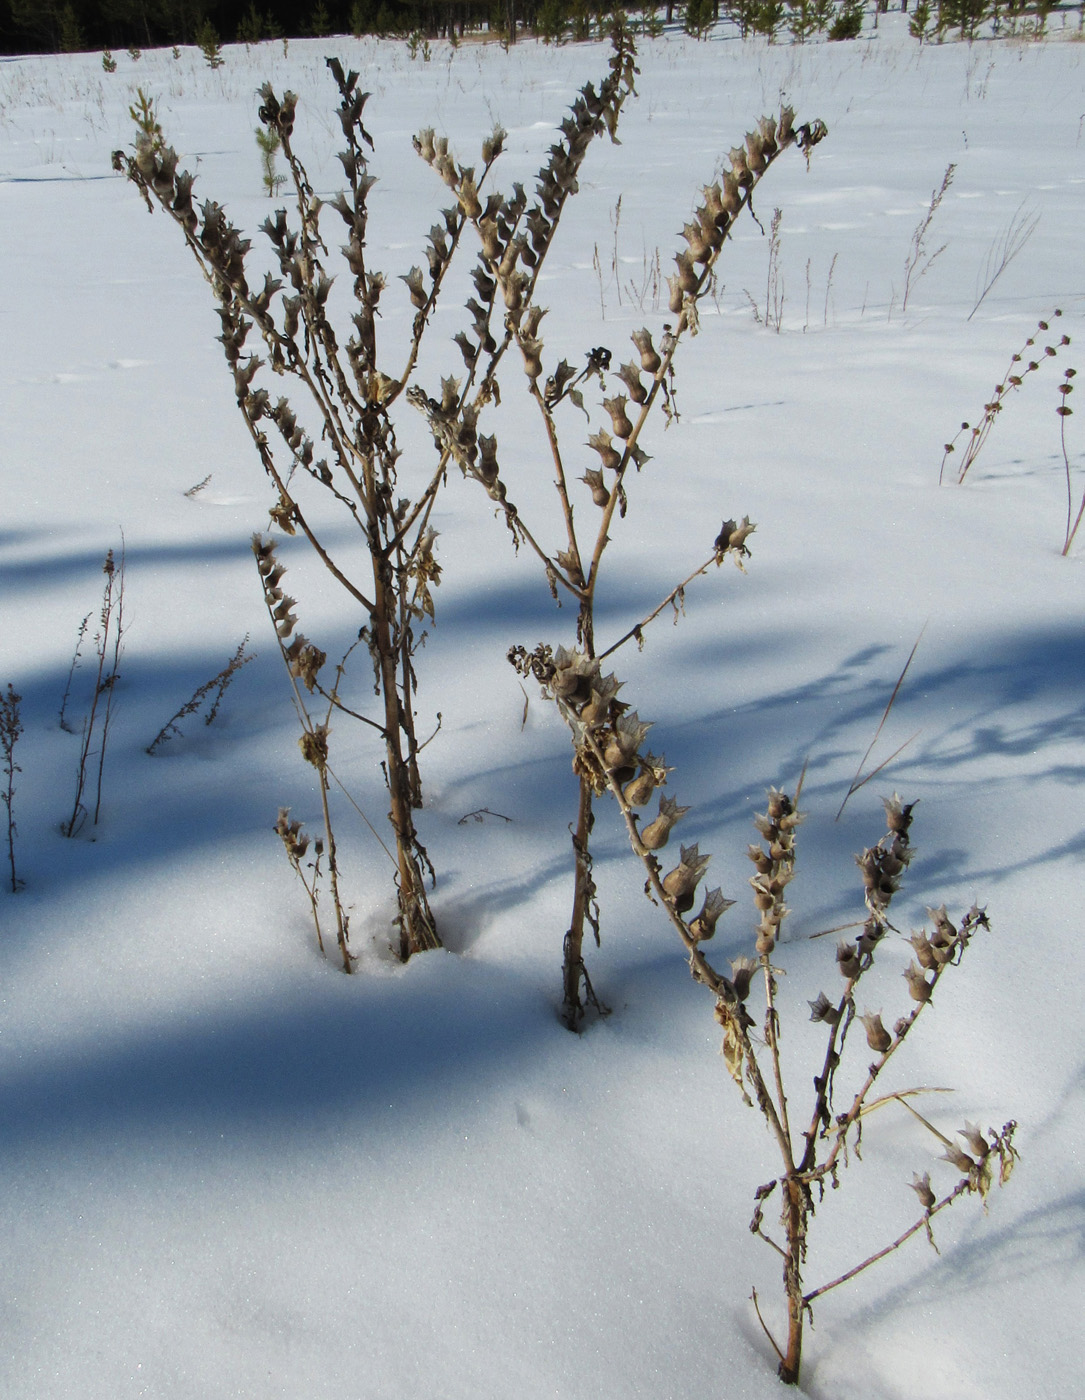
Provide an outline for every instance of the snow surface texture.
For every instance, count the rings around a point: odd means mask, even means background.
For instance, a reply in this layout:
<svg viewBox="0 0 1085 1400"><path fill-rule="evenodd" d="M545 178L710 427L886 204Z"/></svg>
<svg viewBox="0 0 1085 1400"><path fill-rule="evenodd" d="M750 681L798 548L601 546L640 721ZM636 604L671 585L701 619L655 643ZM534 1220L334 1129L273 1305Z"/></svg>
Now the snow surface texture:
<svg viewBox="0 0 1085 1400"><path fill-rule="evenodd" d="M344 807L339 824L360 976L347 979L316 954L304 900L271 830L280 803L311 824L320 816L248 549L271 501L233 400L209 295L176 230L109 170L138 85L156 99L167 137L244 230L268 212L253 131L260 82L301 94L297 144L320 191L336 189L339 142L324 42L230 49L214 74L195 50L146 54L107 76L94 55L0 63L0 677L24 695L16 802L21 893L0 893L1 1391L15 1400L418 1397L769 1397L780 1389L749 1295L781 1326L778 1259L747 1230L754 1188L777 1172L774 1144L726 1075L709 996L690 981L674 932L649 903L612 804L602 802L595 837L604 936L588 967L614 1015L575 1038L556 1019L575 797L567 737L551 705L522 693L503 655L510 644L573 640L530 557L517 557L481 491L455 477L440 504L438 619L420 659L422 732L442 713L418 826L441 875L433 900L450 951L392 963L385 859ZM700 187L755 118L786 100L831 131L809 166L792 151L766 177L757 212L781 208L782 332L757 324L748 298L764 307L769 240L747 219L720 262L721 289L678 359L679 425L654 428L607 566L598 633L617 637L707 553L725 515L756 520L748 577L727 567L691 587L677 628L663 618L616 666L691 810L679 832L715 854L709 877L740 900L717 932L717 963L753 947L745 849L766 785L807 775L781 1000L793 1093L805 1096L818 1036L805 1002L835 984L831 939L806 940L861 911L853 853L882 831L881 793L917 800L915 861L893 916L906 931L930 904L987 902L992 920L892 1067L892 1086L951 1085L926 1108L941 1129L1020 1118L1021 1167L985 1217L972 1199L938 1218L939 1257L919 1239L818 1304L805 1352L804 1389L826 1400L1048 1400L1079 1395L1083 1261L1080 884L1085 841L1083 542L1061 559L1066 504L1055 387L1077 344L1014 395L964 487L937 484L944 441L981 407L1037 319L1062 307L1061 329L1082 342L1081 232L1085 218L1085 46L1072 42L915 45L898 15L850 45L645 41L621 145L594 147L542 287L548 360L604 345L627 359L630 330L666 320L646 276L658 247L665 272ZM465 46L411 62L403 45L337 40L333 49L362 72L375 148L370 245L391 280L414 263L445 193L411 149L410 133L433 124L467 163L496 119L511 132L498 183L532 177L576 88L606 69L601 46ZM888 1241L915 1218L912 1171L953 1184L934 1139L906 1114L883 1110L812 1228L807 1276L814 1287ZM102 557L124 534L127 641L99 827L64 841L79 741L56 724L78 621L100 598ZM544 448L514 365L496 428L519 500L558 528ZM297 541L283 547L304 630L332 654L358 626ZM225 663L246 631L260 656L238 676L213 727L194 722L155 759L143 749L187 696ZM337 767L378 825L386 800L366 734L336 725ZM919 737L833 820L914 641L921 646L871 762ZM1021 207L1041 217L1031 240L969 322L988 252ZM957 168L927 245L944 250L899 311L911 237L951 161ZM420 381L459 371L460 295L445 296ZM905 1011L903 940L883 956L859 1010ZM406 333L407 296L390 281L384 333ZM1083 416L1066 422L1081 490ZM420 421L404 434L428 470L432 452Z"/></svg>

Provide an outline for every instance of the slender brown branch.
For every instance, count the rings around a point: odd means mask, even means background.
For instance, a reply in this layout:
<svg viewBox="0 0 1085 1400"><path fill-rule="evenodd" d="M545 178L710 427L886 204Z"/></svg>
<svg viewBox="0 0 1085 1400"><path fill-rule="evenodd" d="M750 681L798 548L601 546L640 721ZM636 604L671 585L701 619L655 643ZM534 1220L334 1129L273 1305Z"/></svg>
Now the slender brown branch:
<svg viewBox="0 0 1085 1400"><path fill-rule="evenodd" d="M530 383L530 392L538 407L543 419L555 470L555 483L561 503L566 529L569 550L575 562L578 573L583 579L583 571L574 523L573 511L569 498L565 473L553 418L539 390L537 380L533 379Z"/></svg>
<svg viewBox="0 0 1085 1400"><path fill-rule="evenodd" d="M713 564L719 565L721 557L718 551L713 551L712 555L701 565L695 569L662 600L659 605L637 623L613 644L598 654L600 661L616 651L627 642L635 637L639 639L643 629L647 626L684 592L685 588L696 579L706 574Z"/></svg>
<svg viewBox="0 0 1085 1400"><path fill-rule="evenodd" d="M782 1364L786 1364L784 1355L772 1334L768 1328L761 1314L758 1302L756 1289L753 1289L751 1296L755 1309L756 1314L764 1332Z"/></svg>
<svg viewBox="0 0 1085 1400"><path fill-rule="evenodd" d="M853 1278L900 1247L916 1233L925 1228L929 1231L929 1222L933 1216L951 1204L963 1194L971 1190L972 1186L968 1177L963 1177L950 1193L925 1212L921 1218L890 1244L835 1279L803 1295L803 1306L807 1307L817 1298Z"/></svg>

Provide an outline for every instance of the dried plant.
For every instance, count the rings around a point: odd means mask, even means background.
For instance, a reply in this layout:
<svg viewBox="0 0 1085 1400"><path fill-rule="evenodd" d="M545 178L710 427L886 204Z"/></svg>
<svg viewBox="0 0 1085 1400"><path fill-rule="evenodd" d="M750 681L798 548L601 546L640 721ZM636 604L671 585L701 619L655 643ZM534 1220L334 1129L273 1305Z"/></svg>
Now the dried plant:
<svg viewBox="0 0 1085 1400"><path fill-rule="evenodd" d="M1010 394L1021 387L1027 377L1037 371L1046 360L1057 357L1058 351L1071 343L1069 336L1064 334L1059 340L1043 346L1042 351L1036 351L1038 336L1047 336L1050 329L1049 321L1039 320L1037 330L1012 357L1006 371L994 388L991 399L983 405L983 417L975 426L963 421L960 430L945 446L938 481L943 482L947 461L956 451L960 437L968 435L957 475L958 484L963 483L976 458L983 447ZM1053 319L1061 318L1062 310L1055 309Z"/></svg>
<svg viewBox="0 0 1085 1400"><path fill-rule="evenodd" d="M808 1003L812 1020L825 1026L826 1045L813 1078L813 1096L794 1126L784 1055L784 1009L795 1002L779 995L781 931L790 910L784 898L795 874L796 832L803 818L790 795L770 788L766 812L754 818L760 841L747 849L756 872L750 880L757 917L752 948L721 973L705 955L720 918L733 903L716 887L697 897L711 858L695 844L681 846L678 861L668 871L658 855L688 808L660 794L657 816L641 828L639 811L670 770L643 746L651 724L612 700L603 713L597 665L580 652L547 654L542 648L534 656L536 671L572 731L578 768L589 775L595 791L609 790L620 808L633 850L646 872L645 894L663 909L686 949L692 976L714 995L725 1063L747 1106L758 1108L779 1154L781 1172L756 1190L751 1229L782 1258L787 1337L780 1345L762 1319L785 1383L799 1383L804 1327L816 1299L854 1277L923 1230L933 1246L932 1217L968 1193L985 1198L996 1176L1001 1186L1015 1163L1014 1121L985 1134L969 1123L958 1133L968 1151L921 1116L907 1100L920 1090L899 1090L874 1098L874 1086L933 998L943 974L960 963L975 932L989 928L985 912L974 905L955 925L944 907L927 910L933 927L910 934L913 958L904 974L910 1007L887 1027L880 1011L859 1010L855 994L863 978L865 991L881 945L895 929L887 913L914 852L909 839L913 807L894 795L885 801L886 833L856 857L862 878L865 912L856 941L838 943L834 962L844 990L832 998L822 991ZM931 1185L929 1170L912 1178L923 1212L906 1231L838 1277L816 1287L807 1287L806 1268L810 1223L852 1158L860 1159L864 1117L890 1101L903 1105L945 1145L943 1157L957 1172L955 1183L940 1195ZM766 1231L765 1202L779 1189L781 1242ZM756 982L764 985L765 1009L760 1031L748 1003ZM865 1046L845 1060L849 1033L857 1020L863 1027ZM611 675L603 685L612 695L622 684ZM837 1092L838 1081L850 1076L851 1084Z"/></svg>
<svg viewBox="0 0 1085 1400"><path fill-rule="evenodd" d="M79 664L82 646L92 613L87 613L82 619L77 630L77 639L62 698L58 718L60 728L66 732L73 732L67 716L67 709L75 673Z"/></svg>
<svg viewBox="0 0 1085 1400"><path fill-rule="evenodd" d="M324 948L317 910L320 859L326 849L330 890L336 922L337 941L345 973L353 972L353 959L349 949L349 920L340 894L337 852L329 802L329 785L333 775L329 766L330 715L339 703L338 690L347 657L338 666L332 692L324 692L318 678L328 657L296 629L295 600L284 593L281 582L286 570L276 557L274 542L255 534L252 542L265 602L290 681L295 707L302 729L299 745L304 760L312 766L318 777L325 840L317 845L317 861L311 883L305 879L300 862L305 852L299 823L288 822L289 809L281 809L276 827L292 865L304 885L311 904L319 945L323 952ZM328 708L323 721L314 720L300 686L309 694L320 693L328 700Z"/></svg>
<svg viewBox="0 0 1085 1400"><path fill-rule="evenodd" d="M864 768L874 749L902 687L925 630L925 625L912 649L898 678L871 741L861 759L854 776L836 814L835 821L839 820L849 799L898 756L918 735L918 731L872 768L864 773Z"/></svg>
<svg viewBox="0 0 1085 1400"><path fill-rule="evenodd" d="M944 244L931 253L927 247L927 239L936 214L952 182L957 166L952 162L947 165L940 187L932 191L930 202L924 218L916 225L904 270L904 287L901 308L902 312L906 311L912 288L928 271L948 245Z"/></svg>
<svg viewBox="0 0 1085 1400"><path fill-rule="evenodd" d="M728 557L741 566L753 524L728 519L707 554L653 611L604 649L596 646L594 605L603 557L617 522L627 513L627 483L650 459L641 442L643 428L655 408L669 420L676 416L673 359L684 336L697 333L699 300L712 291L715 265L733 223L749 206L753 190L778 156L791 145L808 154L827 132L820 121L797 126L791 108L785 107L778 118L764 118L730 154L730 169L703 192L703 202L682 231L687 247L675 256L676 272L668 278L670 322L665 323L657 346L648 327L632 333L635 356L613 372L623 391L607 395L606 376L611 373L611 352L603 346L590 350L579 370L563 358L548 375L543 369L544 346L539 327L547 311L533 302L528 286L510 285L509 316L523 360L528 390L540 416L550 450L560 511L559 548L546 549L540 541L542 530L529 527L499 474L497 439L481 439L479 463L460 465L483 484L501 508L515 543L527 545L540 561L553 596L572 599L577 609L576 650L514 647L508 657L522 675L532 675L562 702L584 705L593 721L612 723L615 745L629 744L636 733L636 716L626 716L613 676L603 676L599 663L631 639L642 640L644 628L668 607L680 608L687 585ZM573 767L580 785L573 842L574 888L572 914L564 942L562 1016L569 1028L577 1029L589 1007L603 1010L593 992L583 956L585 926L599 939L599 921L590 847L594 797L606 789L605 777L579 753ZM599 463L575 478L571 455L560 441L569 404L586 414L583 389L596 379L606 426L598 426L586 441ZM524 219L529 232L549 230L550 206L560 190L559 172L544 172L539 185L540 202ZM623 776L645 802L665 777L663 762L650 756ZM586 530L575 522L574 497L576 480L582 482L598 512ZM498 250L483 243L483 276L488 287L505 279Z"/></svg>
<svg viewBox="0 0 1085 1400"><path fill-rule="evenodd" d="M784 285L781 277L779 263L781 237L782 209L776 208L771 219L769 234L769 247L764 322L767 329L774 329L778 335L782 328L782 317L784 301Z"/></svg>
<svg viewBox="0 0 1085 1400"><path fill-rule="evenodd" d="M274 830L280 838L289 861L304 888L309 901L320 951L324 954L325 950L319 914L319 891L322 874L322 863L324 852L324 841L318 837L313 844L313 859L306 862L305 858L309 850L310 840L299 820L290 818L290 808L280 808ZM353 962L344 941L342 946L344 972L353 972Z"/></svg>
<svg viewBox="0 0 1085 1400"><path fill-rule="evenodd" d="M250 637L247 632L232 657L216 675L199 687L162 728L145 750L149 755L153 755L172 738L181 735L180 721L199 712L209 697L213 697L207 707L204 717L205 726L210 726L216 717L225 693L238 671L254 659L255 653L244 653Z"/></svg>
<svg viewBox="0 0 1085 1400"><path fill-rule="evenodd" d="M1075 517L1073 513L1073 494L1070 464L1066 441L1066 419L1074 414L1069 405L1068 399L1073 390L1072 380L1076 377L1076 371L1073 367L1065 369L1062 381L1059 386L1060 401L1056 409L1060 419L1060 445L1065 468L1067 491L1067 525L1062 554L1064 558L1069 552L1085 512L1085 492Z"/></svg>
<svg viewBox="0 0 1085 1400"><path fill-rule="evenodd" d="M17 828L14 818L13 801L15 789L14 780L15 774L23 771L14 760L14 746L23 731L20 709L21 697L8 682L5 693L0 696L0 752L3 756L4 787L0 794L7 811L7 839L10 874L10 890L16 894L22 882L17 878L14 849L14 844Z"/></svg>
<svg viewBox="0 0 1085 1400"><path fill-rule="evenodd" d="M495 441L478 435L479 414L498 394L496 369L521 327L521 317L588 147L599 132L614 129L622 103L632 87L633 45L622 29L608 73L598 90L587 84L564 122L536 205L530 209L522 185L508 198L481 192L506 138L499 126L483 144L481 169L460 165L432 129L421 132L414 144L454 197L429 233L425 264L401 276L415 313L406 359L391 372L377 357L379 304L388 282L369 265L366 232L372 177L364 148L374 144L362 121L366 95L335 58L327 61L341 98L338 114L347 147L340 155L349 188L326 205L317 198L292 143L297 97L261 88L260 122L279 139L293 190L296 225L280 209L262 225L280 272L251 287L245 269L250 246L215 202L193 206L193 176L180 170L174 150L157 151L141 131L132 156L116 151L113 165L136 183L150 209L158 205L177 223L218 300L223 343L241 411L276 498L270 518L288 534L301 533L365 618L361 634L371 658L381 717L357 716L381 735L394 836L400 955L440 946L423 879L428 862L411 815L423 802L415 724L418 627L434 617L433 591L441 578L430 515L451 459L496 493ZM468 302L473 328L454 337L469 369L464 381L444 379L437 398L417 386L407 389L449 267L469 226L475 228L485 252L473 276L477 295ZM407 495L394 418L401 396L427 414L440 450L437 464ZM329 255L320 221L325 207L339 215L348 230L344 256L352 277L356 308L346 338L333 327L329 307ZM355 524L371 581L364 585L348 552L332 553L312 499L329 495ZM305 429L300 408L262 386L269 370L299 391L316 430ZM508 313L504 330L491 331L499 292ZM262 338L266 359L246 351L246 340L255 329Z"/></svg>
<svg viewBox="0 0 1085 1400"><path fill-rule="evenodd" d="M983 271L979 280L978 295L967 320L971 320L1003 274L1032 237L1040 220L1040 214L1030 214L1026 209L1026 202L1022 202L1002 233L998 236L987 253Z"/></svg>
<svg viewBox="0 0 1085 1400"><path fill-rule="evenodd" d="M107 553L103 566L105 581L94 642L96 663L92 692L82 726L75 795L71 814L62 825L62 833L70 839L81 830L88 815L88 785L92 778L96 784L92 824L96 826L100 818L103 776L124 635L124 552L117 562L111 548Z"/></svg>

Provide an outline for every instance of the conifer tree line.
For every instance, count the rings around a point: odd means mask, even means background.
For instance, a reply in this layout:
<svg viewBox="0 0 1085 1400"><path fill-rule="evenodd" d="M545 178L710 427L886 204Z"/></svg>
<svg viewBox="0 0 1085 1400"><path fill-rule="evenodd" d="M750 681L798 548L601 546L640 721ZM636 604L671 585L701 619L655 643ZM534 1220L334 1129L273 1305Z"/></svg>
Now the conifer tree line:
<svg viewBox="0 0 1085 1400"><path fill-rule="evenodd" d="M271 40L343 34L399 35L454 39L483 32L511 41L523 33L549 40L604 38L619 10L627 14L635 28L649 34L662 34L664 26L681 25L688 33L702 37L720 20L730 20L742 34L786 34L796 40L826 33L832 38L852 38L860 31L864 7L886 9L890 0L662 0L658 3L620 4L618 0L0 0L0 53L74 52L242 42L249 44ZM956 0L963 5L985 5L988 0Z"/></svg>
<svg viewBox="0 0 1085 1400"><path fill-rule="evenodd" d="M210 27L219 42L258 42L275 39L350 33L423 34L431 38L486 29L508 33L513 27L536 32L541 11L544 23L568 22L571 28L577 20L594 35L604 31L617 5L607 0L0 0L0 53L119 50L199 43ZM681 18L686 7L672 3L658 6L661 20ZM714 19L719 14L718 0L706 0ZM693 0L693 4L705 9L705 0Z"/></svg>
<svg viewBox="0 0 1085 1400"><path fill-rule="evenodd" d="M126 50L198 44L207 50L220 44L348 34L456 39L484 32L510 42L525 34L553 41L604 37L619 10L627 14L635 30L654 35L675 24L702 38L720 21L730 22L742 37L761 35L800 42L820 36L835 40L852 39L890 8L908 11L910 31L917 40L974 39L985 25L993 35L1043 34L1051 14L1056 10L1078 11L1079 27L1085 29L1085 0L673 0L621 5L618 0L0 0L0 54Z"/></svg>

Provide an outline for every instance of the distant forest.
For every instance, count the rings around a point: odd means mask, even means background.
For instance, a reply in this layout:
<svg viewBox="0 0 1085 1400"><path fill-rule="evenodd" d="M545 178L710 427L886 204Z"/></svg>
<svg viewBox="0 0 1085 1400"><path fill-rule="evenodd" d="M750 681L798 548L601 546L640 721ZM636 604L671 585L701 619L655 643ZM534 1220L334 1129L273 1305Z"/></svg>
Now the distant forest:
<svg viewBox="0 0 1085 1400"><path fill-rule="evenodd" d="M421 34L433 37L487 28L507 33L514 25L538 29L556 21L598 25L616 7L607 0L433 0L115 0L0 0L0 53L62 52L171 46L210 42L257 42L268 39L319 36L335 33ZM668 20L680 6L665 3L656 7Z"/></svg>

